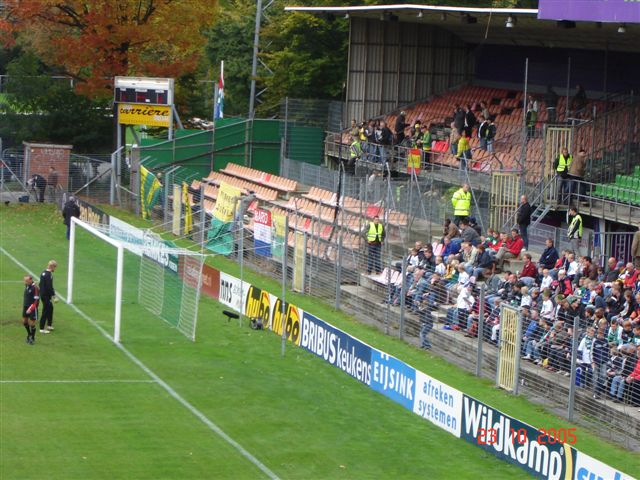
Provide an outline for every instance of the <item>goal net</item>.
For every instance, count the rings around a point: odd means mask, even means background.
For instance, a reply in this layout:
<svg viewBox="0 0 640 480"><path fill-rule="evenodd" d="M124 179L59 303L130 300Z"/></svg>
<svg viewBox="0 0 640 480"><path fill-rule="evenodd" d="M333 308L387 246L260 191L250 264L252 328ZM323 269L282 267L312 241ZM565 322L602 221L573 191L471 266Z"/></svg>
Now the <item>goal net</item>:
<svg viewBox="0 0 640 480"><path fill-rule="evenodd" d="M195 341L200 295L203 258L200 254L179 248L155 234L118 221L119 230L103 225L89 225L74 218L69 251L69 266L68 291L69 301L80 307L106 329L113 325L114 341L119 342L121 335L121 325L126 335L147 336L158 331L158 316L190 339ZM122 234L122 224L127 226L126 236Z"/></svg>

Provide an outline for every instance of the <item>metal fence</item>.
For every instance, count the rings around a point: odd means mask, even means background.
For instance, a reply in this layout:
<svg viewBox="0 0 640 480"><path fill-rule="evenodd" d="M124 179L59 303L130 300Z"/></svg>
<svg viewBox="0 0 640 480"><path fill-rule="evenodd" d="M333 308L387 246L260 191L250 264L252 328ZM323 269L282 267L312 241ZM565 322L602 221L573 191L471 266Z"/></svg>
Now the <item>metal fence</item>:
<svg viewBox="0 0 640 480"><path fill-rule="evenodd" d="M479 376L497 381L502 326L500 308L519 307L518 332L510 335L511 375L518 380L512 391L524 395L562 416L591 427L601 435L634 450L640 450L640 422L632 405L635 398L630 388L622 392L621 403L613 403L607 396L614 378L607 377L605 390L586 365L581 365L583 352L577 349L591 320L580 319L569 337L569 329L562 329L563 341L557 351L550 343L553 337L544 333L553 327L551 320L533 335L528 328L539 314L521 308L523 295L533 296L508 276L466 267L465 256L457 263L450 257L431 265L410 251L416 241L433 247L437 258L442 230L440 220L450 213L450 190L416 177L401 179L370 170L363 176L332 173L326 169L283 161L283 175L333 192L338 196L322 205L321 199L311 210L294 202L252 200L246 215L236 216L233 257L242 265L279 280L283 277L283 265L278 259L261 255L255 245L253 212L259 207L288 215L286 284L292 287L294 273L304 272L301 289L305 294L320 298L366 323L418 347L422 347ZM174 165L162 173L163 192L152 216L155 230L170 231L184 219L174 219L173 185L192 180ZM108 168L104 160L83 177L80 194L90 201L102 202L109 185L100 175ZM211 218L210 203L206 212L197 199L193 208L194 230L188 237L201 245L205 242ZM386 236L379 249L369 245L366 236L372 206L380 209ZM563 239L563 231L540 225L530 234L533 246L547 237ZM600 256L608 255L607 244L614 248L620 242L596 240L595 234L588 240L592 247L601 247ZM305 236L305 255L294 255L295 233ZM131 209L136 207L135 177L131 184ZM309 192L302 188L295 198L309 200ZM130 174L125 167L119 174L118 185L126 183L121 179ZM479 280L466 286L465 277L474 276ZM513 353L518 345L525 359ZM83 172L89 169L90 158L85 160ZM198 198L206 200L203 186ZM528 360L540 359L539 365ZM519 268L518 260L511 270Z"/></svg>

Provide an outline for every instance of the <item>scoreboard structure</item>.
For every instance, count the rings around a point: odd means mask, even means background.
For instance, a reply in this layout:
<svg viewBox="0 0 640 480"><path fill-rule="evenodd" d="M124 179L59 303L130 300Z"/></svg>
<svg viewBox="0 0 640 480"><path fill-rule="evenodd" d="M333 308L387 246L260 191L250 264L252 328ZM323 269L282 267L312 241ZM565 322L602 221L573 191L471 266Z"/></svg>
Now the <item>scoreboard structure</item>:
<svg viewBox="0 0 640 480"><path fill-rule="evenodd" d="M114 102L119 103L141 104L156 105L164 105L169 106L173 105L174 85L174 80L166 78L123 77L115 77L114 88Z"/></svg>

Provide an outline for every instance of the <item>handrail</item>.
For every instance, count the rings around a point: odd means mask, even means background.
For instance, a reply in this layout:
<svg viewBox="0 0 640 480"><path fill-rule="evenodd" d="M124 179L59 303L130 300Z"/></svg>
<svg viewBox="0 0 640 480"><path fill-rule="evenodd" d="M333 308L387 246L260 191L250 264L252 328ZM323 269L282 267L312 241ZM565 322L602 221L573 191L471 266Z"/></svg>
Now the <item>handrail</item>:
<svg viewBox="0 0 640 480"><path fill-rule="evenodd" d="M557 176L555 173L554 176L549 179L543 177L534 188L534 192L540 189L534 198L530 203L532 205L539 205L541 200L543 200L545 194L551 185L554 185L557 181ZM502 226L502 230L508 230L515 226L515 220L517 216L518 208L516 208L514 212L508 216ZM547 203L543 201L542 203Z"/></svg>

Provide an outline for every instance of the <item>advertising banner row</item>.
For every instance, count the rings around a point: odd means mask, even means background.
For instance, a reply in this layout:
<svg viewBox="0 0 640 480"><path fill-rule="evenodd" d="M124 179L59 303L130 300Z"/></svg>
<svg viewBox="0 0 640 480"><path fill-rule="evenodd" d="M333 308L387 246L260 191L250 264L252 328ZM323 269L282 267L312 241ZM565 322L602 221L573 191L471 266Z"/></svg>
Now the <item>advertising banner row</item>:
<svg viewBox="0 0 640 480"><path fill-rule="evenodd" d="M285 317L283 321L281 300L268 292L221 272L218 301L250 318L259 318L267 329L281 336L284 324L287 339L307 351L321 358L354 378L453 435L463 439L506 461L519 466L535 477L553 480L588 480L592 479L631 480L632 478L577 450L564 439L560 440L497 410L435 379L400 360L367 344L296 306L285 302Z"/></svg>
<svg viewBox="0 0 640 480"><path fill-rule="evenodd" d="M547 431L537 429L481 402L446 384L435 379L400 360L365 343L293 304L285 302L283 307L281 299L264 290L204 264L202 272L202 293L230 308L250 318L260 319L265 329L281 335L284 327L287 340L320 358L435 425L458 438L463 439L504 460L518 466L537 478L556 480L629 480L633 478L575 449L571 444L571 428L568 439L564 428L562 439L555 429L551 437ZM139 229L112 216L109 218L110 236L134 245L135 254L143 255L151 240ZM158 259L166 268L174 270L172 255ZM188 266L184 266L179 273L183 276ZM153 245L154 251L158 252L158 245Z"/></svg>

